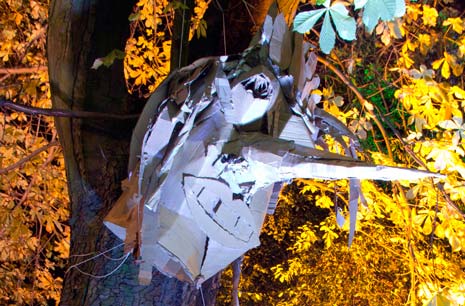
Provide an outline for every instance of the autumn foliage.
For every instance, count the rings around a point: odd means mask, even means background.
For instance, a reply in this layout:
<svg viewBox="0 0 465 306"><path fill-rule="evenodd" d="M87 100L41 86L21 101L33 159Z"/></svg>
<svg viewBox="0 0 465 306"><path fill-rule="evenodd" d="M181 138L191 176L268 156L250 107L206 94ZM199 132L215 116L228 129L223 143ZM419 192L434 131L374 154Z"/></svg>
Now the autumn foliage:
<svg viewBox="0 0 465 306"><path fill-rule="evenodd" d="M52 118L47 116L34 116L3 110L0 116L0 304L44 304L59 301L65 262L69 251L68 199L63 160ZM51 106L45 55L46 31L48 8L48 1L12 1L0 1L1 28L0 37L0 97L36 107L47 108Z"/></svg>
<svg viewBox="0 0 465 306"><path fill-rule="evenodd" d="M460 0L406 1L405 17L378 23L371 33L365 30L356 6L362 1L344 1L345 10L357 21L356 36L351 43L337 37L334 49L327 55L320 52L318 72L323 84L313 93L322 96L319 106L340 119L359 137L363 149L359 158L381 164L424 169L447 175L445 180L434 179L411 182L401 180L391 183L361 182L366 204L359 209L356 237L351 247L347 247L348 223L343 221L348 212L348 183L344 181L297 180L283 189L276 214L268 216L261 238L262 246L245 257L239 298L244 305L463 305L465 301L465 126L464 118L465 92L463 73L465 62L465 18ZM63 160L51 117L29 115L2 109L0 116L0 304L45 304L58 302L69 247L68 202ZM45 109L51 106L46 67L45 50L48 1L1 0L0 5L0 98ZM131 15L131 34L125 50L116 50L95 62L94 70L124 58L128 91L134 94L147 97L168 73L171 48L170 40L173 11L178 2L159 0L154 1L140 0ZM322 1L284 1L278 1L290 21L299 12L321 9ZM202 18L211 1L197 0L190 36L206 35L208 26ZM305 35L318 53L322 19ZM218 303L229 303L230 270L223 274L223 288ZM342 149L336 141L327 138L331 150L339 153Z"/></svg>

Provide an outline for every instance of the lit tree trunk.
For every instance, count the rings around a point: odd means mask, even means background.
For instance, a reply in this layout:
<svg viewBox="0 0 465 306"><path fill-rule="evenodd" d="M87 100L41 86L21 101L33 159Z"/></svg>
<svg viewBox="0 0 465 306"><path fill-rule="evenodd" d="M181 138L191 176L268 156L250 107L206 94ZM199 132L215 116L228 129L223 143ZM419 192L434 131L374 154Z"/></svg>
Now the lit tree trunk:
<svg viewBox="0 0 465 306"><path fill-rule="evenodd" d="M128 35L128 17L134 4L127 1L95 0L59 0L51 2L48 38L48 57L53 106L59 108L107 113L131 114L139 112L142 105L127 94L121 61L114 63L110 68L90 69L94 60L107 54L114 49L124 50L125 42ZM71 205L71 218L70 223L72 231L70 265L78 263L98 253L114 247L120 243L103 225L102 220L120 193L120 182L126 175L130 136L136 120L61 119L55 120L64 152ZM187 284L163 276L156 272L151 286L138 286L137 267L131 256L123 266L115 270L120 261L111 261L108 257L118 258L123 255L121 247L79 266L80 271L99 277L115 271L107 278L97 278L84 274L74 267L65 275L62 305L191 305L195 303L198 290ZM208 287L204 286L204 295L209 298Z"/></svg>
<svg viewBox="0 0 465 306"><path fill-rule="evenodd" d="M103 219L121 192L120 183L126 176L130 137L135 120L98 119L84 118L77 119L59 118L56 122L64 154L71 204L71 247L70 270L65 274L61 305L203 305L199 291L191 285L168 278L155 271L151 286L139 286L137 278L138 270L132 256L116 270L120 262L108 259L123 257L123 250L119 240L103 226ZM90 68L96 58L103 57L114 49L123 50L129 33L128 17L136 1L88 0L52 0L51 4L48 31L48 56L52 101L55 108L127 115L139 113L144 103L128 95L125 85L122 62L118 61L108 68L104 67L94 70ZM203 294L206 306L214 303L219 276L203 284ZM251 38L250 27L234 27L234 31L246 31L242 39ZM110 252L72 268L76 264L113 248ZM211 30L221 25L209 24ZM201 52L195 52L196 56L203 56Z"/></svg>

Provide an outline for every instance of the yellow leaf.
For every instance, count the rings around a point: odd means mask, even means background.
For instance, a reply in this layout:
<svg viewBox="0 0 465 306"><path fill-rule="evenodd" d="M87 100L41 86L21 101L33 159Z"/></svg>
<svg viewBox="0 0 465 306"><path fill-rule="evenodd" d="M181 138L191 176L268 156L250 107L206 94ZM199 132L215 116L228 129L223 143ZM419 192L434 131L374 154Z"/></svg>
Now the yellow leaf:
<svg viewBox="0 0 465 306"><path fill-rule="evenodd" d="M453 252L455 252L460 251L462 247L459 238L454 234L450 234L448 238L450 244Z"/></svg>
<svg viewBox="0 0 465 306"><path fill-rule="evenodd" d="M22 20L23 20L23 15L19 13L15 13L14 17L15 23L16 25L20 25Z"/></svg>
<svg viewBox="0 0 465 306"><path fill-rule="evenodd" d="M296 12L300 0L279 0L277 1L279 9L284 13L286 21L289 24L291 24Z"/></svg>
<svg viewBox="0 0 465 306"><path fill-rule="evenodd" d="M404 44L402 47L402 51L404 52L408 50L409 51L415 51L418 46L418 44L417 43L412 41L409 38Z"/></svg>
<svg viewBox="0 0 465 306"><path fill-rule="evenodd" d="M424 56L429 51L432 45L432 43L431 36L427 34L419 34L418 39L418 40L420 44L420 51Z"/></svg>
<svg viewBox="0 0 465 306"><path fill-rule="evenodd" d="M54 230L53 223L51 222L46 222L45 227L46 231L49 233L50 233Z"/></svg>
<svg viewBox="0 0 465 306"><path fill-rule="evenodd" d="M376 26L375 31L377 35L379 35L383 33L385 25L385 23L380 23Z"/></svg>
<svg viewBox="0 0 465 306"><path fill-rule="evenodd" d="M417 5L408 5L406 8L406 19L409 20L416 21L421 14L420 7Z"/></svg>
<svg viewBox="0 0 465 306"><path fill-rule="evenodd" d="M432 221L430 217L426 217L423 225L422 230L425 235L427 235L431 234L432 230Z"/></svg>
<svg viewBox="0 0 465 306"><path fill-rule="evenodd" d="M437 10L435 8L431 7L428 5L423 5L423 21L424 25L429 26L436 26L436 25L438 14Z"/></svg>
<svg viewBox="0 0 465 306"><path fill-rule="evenodd" d="M450 18L446 19L443 23L443 26L447 26L451 25L453 30L459 34L460 34L463 32L464 28L464 21L459 17L455 17L457 18Z"/></svg>
<svg viewBox="0 0 465 306"><path fill-rule="evenodd" d="M450 67L448 62L446 61L445 60L442 66L441 73L441 74L445 79L449 79L450 77Z"/></svg>
<svg viewBox="0 0 465 306"><path fill-rule="evenodd" d="M462 75L464 68L464 66L459 64L456 64L452 66L452 71L455 76L460 77Z"/></svg>
<svg viewBox="0 0 465 306"><path fill-rule="evenodd" d="M451 91L457 99L465 99L465 90L464 90L457 86L453 86L451 89Z"/></svg>
<svg viewBox="0 0 465 306"><path fill-rule="evenodd" d="M402 54L401 61L405 63L404 64L406 68L410 68L415 62L410 58L407 52L402 52Z"/></svg>
<svg viewBox="0 0 465 306"><path fill-rule="evenodd" d="M443 57L442 59L436 60L432 63L432 68L434 69L438 69L444 61L445 60Z"/></svg>
<svg viewBox="0 0 465 306"><path fill-rule="evenodd" d="M457 42L458 46L459 44L459 48L457 54L459 57L463 57L465 54L465 37L463 37L458 41Z"/></svg>
<svg viewBox="0 0 465 306"><path fill-rule="evenodd" d="M327 196L322 196L318 198L315 204L316 205L319 207L324 208L330 208L334 205L331 199Z"/></svg>
<svg viewBox="0 0 465 306"><path fill-rule="evenodd" d="M443 238L445 237L444 228L441 224L437 224L439 225L436 225L435 231L435 235L439 238Z"/></svg>
<svg viewBox="0 0 465 306"><path fill-rule="evenodd" d="M396 18L395 20L388 22L387 23L388 27L390 31L390 35L395 38L397 39L401 39L405 34L404 28L402 25L403 22L399 19L401 18Z"/></svg>
<svg viewBox="0 0 465 306"><path fill-rule="evenodd" d="M423 117L415 115L414 117L415 119L415 127L417 132L421 133L423 132L423 128L427 123L425 119Z"/></svg>

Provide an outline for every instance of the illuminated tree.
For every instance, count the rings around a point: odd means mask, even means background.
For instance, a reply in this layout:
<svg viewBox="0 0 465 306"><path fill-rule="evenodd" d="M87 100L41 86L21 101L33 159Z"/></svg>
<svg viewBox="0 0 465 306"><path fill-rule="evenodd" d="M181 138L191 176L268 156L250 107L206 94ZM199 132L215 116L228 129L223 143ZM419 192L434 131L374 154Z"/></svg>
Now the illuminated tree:
<svg viewBox="0 0 465 306"><path fill-rule="evenodd" d="M178 2L141 0L121 3L104 0L82 1L51 1L48 29L48 60L53 107L62 110L48 113L57 116L57 136L50 116L27 115L10 110L20 103L41 108L51 107L44 52L48 1L5 0L1 3L0 94L3 113L0 119L0 225L0 304L44 304L58 299L64 276L63 304L151 304L176 305L202 303L197 289L158 274L150 287L139 286L137 282L137 262L130 258L124 261L121 245L102 225L102 220L120 193L120 181L126 177L131 130L146 99L169 70L167 63L171 60L181 66L201 56L238 53L249 44L250 29L257 29L268 5L267 1L212 1L195 1ZM383 164L425 168L448 175L443 185L429 181L386 184L362 183L368 207L360 209L357 234L351 249L347 249L347 224L339 228L341 217L347 215L347 183L301 180L285 188L276 214L268 218L262 237L262 247L253 251L245 261L241 298L244 303L285 305L304 304L428 304L463 303L465 294L463 266L465 242L464 204L465 200L464 127L463 112L465 97L463 74L465 51L463 5L459 0L407 1L405 18L392 21L368 22L371 34L354 24L362 25L359 7L367 4L364 13L379 4L399 3L395 0L348 1L345 5L320 0L307 2L302 9L312 12L299 16L300 29L320 53L318 70L323 86L313 94L322 96L321 107L345 123L360 139L365 152L359 157ZM192 12L200 16L208 8L205 18L194 18L188 54L179 32L188 29L178 20L171 24L174 13ZM289 22L293 20L299 1L282 0L281 4ZM215 278L211 284L203 287L206 304L211 303L218 282ZM67 164L67 179L71 199L69 224L65 180L62 170L63 164ZM63 263L69 252L69 225L72 231L69 270ZM228 293L221 295L220 302L230 302ZM64 160L59 154L58 137L63 147ZM310 27L305 18L317 17ZM345 22L350 33L337 25ZM328 149L339 150L335 141ZM170 30L175 41L170 43ZM254 16L255 26L248 15Z"/></svg>
<svg viewBox="0 0 465 306"><path fill-rule="evenodd" d="M130 35L128 18L136 2L88 1L58 1L51 2L48 33L48 61L53 107L73 112L86 111L108 115L98 118L87 117L75 118L57 118L56 123L64 153L71 203L71 248L70 253L72 266L65 275L61 302L65 305L87 305L103 303L129 305L155 304L166 305L189 305L196 302L202 303L199 290L191 285L167 278L157 272L151 286L139 286L136 275L137 265L133 260L128 260L120 267L122 250L116 239L103 225L102 220L120 193L120 182L127 174L126 166L132 127L144 101L133 97L127 93L122 61L115 61L107 68L90 69L98 58L103 58L115 50L124 50L126 41ZM134 78L134 85L146 84L146 80L154 77L156 82L161 73L146 76L143 70L136 71L127 69L129 78ZM210 291L217 278L203 286L203 296L208 304L214 297L214 290ZM175 25L189 19L188 15L176 21L173 29L185 30L186 24ZM86 254L94 255L105 250L113 250L84 263ZM251 34L248 28L243 28L245 41ZM188 13L193 7L180 7L181 13ZM140 17L147 24L155 21L148 18ZM154 39L159 32L150 34ZM108 258L121 258L118 262ZM135 64L129 60L129 66ZM138 5L145 5L142 0ZM199 58L203 53L196 53ZM181 66L186 62L181 59ZM156 6L151 9L162 9ZM136 19L140 16L130 16Z"/></svg>

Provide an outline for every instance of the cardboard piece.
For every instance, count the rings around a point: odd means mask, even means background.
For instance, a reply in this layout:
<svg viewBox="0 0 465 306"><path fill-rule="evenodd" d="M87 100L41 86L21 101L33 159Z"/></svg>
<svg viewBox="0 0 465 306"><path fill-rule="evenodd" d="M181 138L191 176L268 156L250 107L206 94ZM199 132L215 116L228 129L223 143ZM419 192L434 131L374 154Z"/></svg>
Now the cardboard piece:
<svg viewBox="0 0 465 306"><path fill-rule="evenodd" d="M131 147L129 178L123 184L123 194L105 219L105 224L120 238L124 240L126 249L140 248L141 261L139 279L141 284L151 283L152 267L169 276L198 285L221 270L248 250L259 245L259 236L265 214L274 210L281 184L294 178L317 178L332 179L351 178L351 226L355 227L353 216L360 194L356 179L415 179L436 175L423 171L373 165L353 158L357 138L337 119L316 107L317 99L311 92L320 82L315 74L316 57L308 53L308 46L297 33L290 33L283 16L267 17L259 44L246 50L241 59L225 57L201 59L169 76L149 100L134 131ZM326 132L343 142L342 136L348 136L352 143L343 145L346 150L346 156L315 149L314 144ZM291 41L296 42L293 50ZM288 75L287 68L293 73Z"/></svg>

